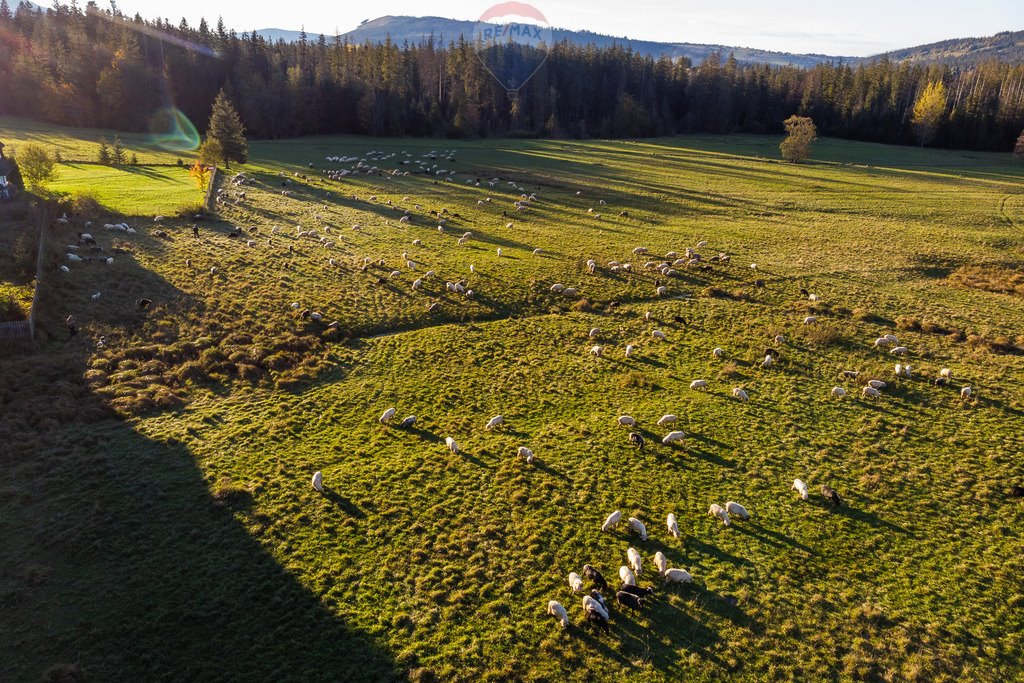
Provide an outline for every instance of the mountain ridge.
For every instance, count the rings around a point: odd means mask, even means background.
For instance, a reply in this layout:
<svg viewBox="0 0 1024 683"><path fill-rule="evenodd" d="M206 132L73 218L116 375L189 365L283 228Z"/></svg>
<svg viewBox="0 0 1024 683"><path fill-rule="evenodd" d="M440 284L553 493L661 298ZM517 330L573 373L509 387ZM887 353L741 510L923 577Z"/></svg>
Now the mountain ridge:
<svg viewBox="0 0 1024 683"><path fill-rule="evenodd" d="M696 65L713 53L733 54L741 64L793 65L807 68L823 63L868 63L886 58L894 61L975 63L990 59L1024 63L1024 31L1008 31L985 37L953 38L923 45L908 47L864 57L785 52L748 47L698 43L653 41L601 34L583 30L575 31L555 28L556 40L569 40L572 44L605 47L618 45L655 58L667 56L673 59L684 57ZM387 15L363 22L353 30L340 34L340 38L351 43L382 42L389 36L393 42L416 44L424 42L432 35L439 42L446 43L463 35L471 35L477 22L432 16L420 17ZM299 39L300 32L268 28L254 31L268 40L293 42ZM321 33L308 34L309 40L318 40ZM334 36L325 35L326 39L333 40Z"/></svg>

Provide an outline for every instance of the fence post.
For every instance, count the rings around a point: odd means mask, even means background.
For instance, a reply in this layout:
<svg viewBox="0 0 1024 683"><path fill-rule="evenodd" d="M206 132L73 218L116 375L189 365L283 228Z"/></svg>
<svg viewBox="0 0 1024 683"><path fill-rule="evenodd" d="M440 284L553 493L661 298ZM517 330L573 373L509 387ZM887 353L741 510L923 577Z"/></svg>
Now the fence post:
<svg viewBox="0 0 1024 683"><path fill-rule="evenodd" d="M40 231L37 255L37 264L32 302L28 318L29 332L30 339L34 342L36 327L36 314L38 302L40 295L44 261L46 232L48 228L48 223L44 221L40 226Z"/></svg>
<svg viewBox="0 0 1024 683"><path fill-rule="evenodd" d="M215 186L218 172L218 168L215 164L212 169L207 190L204 207L210 213L214 212Z"/></svg>

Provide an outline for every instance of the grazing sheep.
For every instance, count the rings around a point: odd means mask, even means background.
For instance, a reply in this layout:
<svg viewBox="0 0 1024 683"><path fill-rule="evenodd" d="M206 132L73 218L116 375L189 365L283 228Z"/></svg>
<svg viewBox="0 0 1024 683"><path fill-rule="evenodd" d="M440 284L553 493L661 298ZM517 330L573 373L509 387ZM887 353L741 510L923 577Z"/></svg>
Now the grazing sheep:
<svg viewBox="0 0 1024 683"><path fill-rule="evenodd" d="M620 522L622 518L622 514L620 511L616 510L607 517L601 528L601 531L607 531L613 528Z"/></svg>
<svg viewBox="0 0 1024 683"><path fill-rule="evenodd" d="M61 265L59 270L63 273L70 273L70 269L66 266L65 265Z"/></svg>
<svg viewBox="0 0 1024 683"><path fill-rule="evenodd" d="M114 262L114 258L112 257L108 257L105 261L106 265L108 266L112 266Z"/></svg>
<svg viewBox="0 0 1024 683"><path fill-rule="evenodd" d="M642 588L635 585L624 585L620 588L620 592L628 593L639 598L645 598L654 594L654 589L649 587Z"/></svg>
<svg viewBox="0 0 1024 683"><path fill-rule="evenodd" d="M547 609L548 614L554 616L561 624L563 628L568 628L569 624L569 621L567 613L564 607L556 601L552 600L548 602Z"/></svg>
<svg viewBox="0 0 1024 683"><path fill-rule="evenodd" d="M629 439L631 443L642 450L645 444L645 440L641 433L635 432L631 432L629 435Z"/></svg>
<svg viewBox="0 0 1024 683"><path fill-rule="evenodd" d="M642 560L639 553L633 548L631 547L627 549L627 559L629 564L637 575L642 574Z"/></svg>
<svg viewBox="0 0 1024 683"><path fill-rule="evenodd" d="M578 573L574 572L570 572L568 576L568 583L571 589L575 594L583 590L584 584L582 579Z"/></svg>
<svg viewBox="0 0 1024 683"><path fill-rule="evenodd" d="M667 557L661 551L657 551L654 556L653 560L655 565L658 570L659 574L663 575L668 567Z"/></svg>
<svg viewBox="0 0 1024 683"><path fill-rule="evenodd" d="M836 491L827 485L821 485L821 494L823 499L832 507L839 507L842 503L842 499Z"/></svg>
<svg viewBox="0 0 1024 683"><path fill-rule="evenodd" d="M863 397L877 397L881 396L880 390L870 386L865 386L862 391Z"/></svg>
<svg viewBox="0 0 1024 683"><path fill-rule="evenodd" d="M971 398L973 392L972 387L968 386L964 386L961 390L960 395L962 399L966 400Z"/></svg>
<svg viewBox="0 0 1024 683"><path fill-rule="evenodd" d="M669 568L664 571L665 583L689 583L693 581L692 575L686 570L675 568Z"/></svg>
<svg viewBox="0 0 1024 683"><path fill-rule="evenodd" d="M379 419L381 424L386 424L392 421L397 412L395 408L391 407L384 412Z"/></svg>
<svg viewBox="0 0 1024 683"><path fill-rule="evenodd" d="M617 422L619 426L623 426L632 427L636 425L636 420L632 417L628 415L623 415L617 418Z"/></svg>
<svg viewBox="0 0 1024 683"><path fill-rule="evenodd" d="M532 464L534 460L534 454L532 450L524 446L522 446L517 449L517 456L525 459L528 464Z"/></svg>
<svg viewBox="0 0 1024 683"><path fill-rule="evenodd" d="M886 337L878 337L874 342L874 347L890 346L895 342Z"/></svg>
<svg viewBox="0 0 1024 683"><path fill-rule="evenodd" d="M625 354L624 354L626 358L630 358L632 356L636 349L636 347L632 345L627 345L625 350Z"/></svg>
<svg viewBox="0 0 1024 683"><path fill-rule="evenodd" d="M764 360L761 364L762 369L768 369L772 367L775 363L775 358L771 355L766 355Z"/></svg>
<svg viewBox="0 0 1024 683"><path fill-rule="evenodd" d="M593 328L589 331L588 336L590 339L594 339L598 337L599 336L601 332L599 328Z"/></svg>
<svg viewBox="0 0 1024 683"><path fill-rule="evenodd" d="M721 358L723 357L725 352L722 348L715 348L712 353L715 358Z"/></svg>
<svg viewBox="0 0 1024 683"><path fill-rule="evenodd" d="M676 422L680 418L676 415L672 414L666 414L659 419L656 424L659 426L664 426L668 424Z"/></svg>
<svg viewBox="0 0 1024 683"><path fill-rule="evenodd" d="M639 611L643 608L643 600L640 598L630 593L623 591L616 592L616 600L621 604L634 610Z"/></svg>
<svg viewBox="0 0 1024 683"><path fill-rule="evenodd" d="M666 296L668 292L668 288L667 287L663 285L656 288L656 294L661 297L662 297Z"/></svg>
<svg viewBox="0 0 1024 683"><path fill-rule="evenodd" d="M610 630L607 617L593 610L585 610L584 617L586 621L604 630L605 634L610 633Z"/></svg>
<svg viewBox="0 0 1024 683"><path fill-rule="evenodd" d="M398 427L404 428L408 428L412 427L415 423L417 418L413 415L414 416L408 416L401 421Z"/></svg>
<svg viewBox="0 0 1024 683"><path fill-rule="evenodd" d="M445 443L447 448L454 454L459 454L459 448L455 440L451 437L445 437Z"/></svg>
<svg viewBox="0 0 1024 683"><path fill-rule="evenodd" d="M858 379L860 372L856 371L844 370L841 374L841 378L846 379Z"/></svg>
<svg viewBox="0 0 1024 683"><path fill-rule="evenodd" d="M600 601L592 595L587 595L582 598L583 607L586 612L593 612L598 614L607 619L609 616L606 606Z"/></svg>
<svg viewBox="0 0 1024 683"><path fill-rule="evenodd" d="M803 500L808 500L809 495L809 491L807 485L800 479L794 479L792 489L798 491L798 492Z"/></svg>
<svg viewBox="0 0 1024 683"><path fill-rule="evenodd" d="M726 503L725 508L728 514L738 517L743 520L747 520L751 517L749 513L742 504L730 501Z"/></svg>
<svg viewBox="0 0 1024 683"><path fill-rule="evenodd" d="M596 345L590 348L590 354L598 358L602 357L603 353L603 349L600 345Z"/></svg>
<svg viewBox="0 0 1024 683"><path fill-rule="evenodd" d="M633 573L629 567L625 566L620 566L619 571L619 577L623 584L630 585L636 585L635 577Z"/></svg>
<svg viewBox="0 0 1024 683"><path fill-rule="evenodd" d="M667 527L670 534L676 539L680 538L680 532L675 515L672 513L667 514Z"/></svg>
<svg viewBox="0 0 1024 683"><path fill-rule="evenodd" d="M703 380L694 380L689 384L690 389L695 390L702 390L706 389L708 385L707 381Z"/></svg>
<svg viewBox="0 0 1024 683"><path fill-rule="evenodd" d="M831 395L836 398L844 398L847 394L846 389L836 386L838 387L834 387L831 391Z"/></svg>
<svg viewBox="0 0 1024 683"><path fill-rule="evenodd" d="M642 541L648 541L648 534L645 525L638 519L630 516L628 523L630 530L639 535Z"/></svg>
<svg viewBox="0 0 1024 683"><path fill-rule="evenodd" d="M321 492L323 491L323 476L321 471L316 471L312 477L312 486L316 491Z"/></svg>
<svg viewBox="0 0 1024 683"><path fill-rule="evenodd" d="M661 440L664 445L669 445L673 443L682 442L685 438L685 433L682 431L673 431L668 434Z"/></svg>
<svg viewBox="0 0 1024 683"><path fill-rule="evenodd" d="M412 288L413 290L417 290L421 289L424 283L423 279L421 278L415 280L412 284Z"/></svg>
<svg viewBox="0 0 1024 683"><path fill-rule="evenodd" d="M803 319L803 324L807 325L808 324L812 324L817 322L817 317L815 316L808 316Z"/></svg>
<svg viewBox="0 0 1024 683"><path fill-rule="evenodd" d="M884 381L876 380L868 380L867 386L877 389L883 389L887 386Z"/></svg>
<svg viewBox="0 0 1024 683"><path fill-rule="evenodd" d="M491 430L495 428L504 424L503 416L498 415L491 418L487 423L485 427L487 430Z"/></svg>
<svg viewBox="0 0 1024 683"><path fill-rule="evenodd" d="M785 337L782 335L776 335L778 336L774 337L774 342L778 344L782 344L785 343Z"/></svg>
<svg viewBox="0 0 1024 683"><path fill-rule="evenodd" d="M101 292L96 292L98 293L95 293L90 297L92 301L98 301L101 297Z"/></svg>
<svg viewBox="0 0 1024 683"><path fill-rule="evenodd" d="M602 574L596 569L586 563L583 567L583 575L592 581L597 588L601 590L607 590L608 585Z"/></svg>
<svg viewBox="0 0 1024 683"><path fill-rule="evenodd" d="M716 517L726 526L730 526L730 521L728 512L718 504L712 504L709 508L707 515Z"/></svg>
<svg viewBox="0 0 1024 683"><path fill-rule="evenodd" d="M942 368L940 371L940 377L947 379L952 379L952 372L950 368Z"/></svg>
<svg viewBox="0 0 1024 683"><path fill-rule="evenodd" d="M652 338L665 341L667 338L665 334L659 330L653 330L652 333Z"/></svg>
<svg viewBox="0 0 1024 683"><path fill-rule="evenodd" d="M901 346L897 346L890 350L890 354L902 356L907 354L909 350L907 347Z"/></svg>
<svg viewBox="0 0 1024 683"><path fill-rule="evenodd" d="M742 401L745 402L749 400L748 394L742 389L737 387L732 390L732 395Z"/></svg>

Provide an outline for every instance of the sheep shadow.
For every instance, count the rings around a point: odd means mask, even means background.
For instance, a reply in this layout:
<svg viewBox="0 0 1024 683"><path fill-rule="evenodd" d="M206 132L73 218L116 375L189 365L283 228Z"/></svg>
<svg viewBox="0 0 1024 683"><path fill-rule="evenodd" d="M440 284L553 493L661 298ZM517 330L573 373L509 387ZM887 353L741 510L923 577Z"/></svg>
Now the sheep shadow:
<svg viewBox="0 0 1024 683"><path fill-rule="evenodd" d="M686 545L701 554L712 558L738 566L753 567L753 563L745 558L739 557L721 549L716 546L697 539L692 536L688 536L686 540Z"/></svg>
<svg viewBox="0 0 1024 683"><path fill-rule="evenodd" d="M758 633L761 629L760 623L741 609L736 598L732 596L725 596L710 590L700 584L693 584L693 591L701 606L709 611L739 627L748 629Z"/></svg>
<svg viewBox="0 0 1024 683"><path fill-rule="evenodd" d="M779 548L791 547L813 556L819 556L818 552L784 534L766 528L751 520L732 523L732 528L740 533L747 535L769 545Z"/></svg>
<svg viewBox="0 0 1024 683"><path fill-rule="evenodd" d="M537 470L563 480L568 483L572 483L573 479L560 470L550 465L546 464L543 460L535 459L532 465Z"/></svg>
<svg viewBox="0 0 1024 683"><path fill-rule="evenodd" d="M323 497L351 517L358 519L365 519L367 516L365 512L356 505L349 499L343 496L335 490L325 485L321 494Z"/></svg>
<svg viewBox="0 0 1024 683"><path fill-rule="evenodd" d="M819 501L819 505L834 513L842 516L857 522L864 523L876 528L882 528L914 538L914 534L909 530L899 525L885 520L881 518L875 513L851 506L849 500L844 500L842 505L838 507L832 507L823 501Z"/></svg>

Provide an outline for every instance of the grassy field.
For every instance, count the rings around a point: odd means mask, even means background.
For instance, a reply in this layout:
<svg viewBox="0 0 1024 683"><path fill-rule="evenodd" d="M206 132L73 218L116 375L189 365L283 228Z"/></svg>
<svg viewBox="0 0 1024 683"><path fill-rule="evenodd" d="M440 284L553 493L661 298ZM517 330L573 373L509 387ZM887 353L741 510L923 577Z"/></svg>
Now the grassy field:
<svg viewBox="0 0 1024 683"><path fill-rule="evenodd" d="M42 346L4 359L0 381L0 515L0 670L30 681L55 664L79 665L89 679L730 680L1024 681L1022 505L1010 485L1024 484L1023 171L1005 155L931 151L822 140L810 165L779 164L774 137L688 137L638 142L444 141L332 138L252 143L247 185L223 184L225 202L216 221L152 224L152 211L129 219L137 234L93 229L112 266L97 260L56 269L80 225L56 226L45 291ZM632 545L646 561L639 583L657 591L641 615L613 605L610 635L589 629L565 576L591 563L612 582ZM381 170L332 181L319 175L327 155L354 155ZM705 241L703 266L680 266L671 278L643 265ZM694 575L693 585L663 588L650 559L657 550ZM710 503L742 502L754 516L725 528L705 514ZM649 540L599 526L615 508L648 524ZM664 447L658 417L678 413L686 442ZM381 425L376 418L390 406L419 419L411 430ZM882 333L897 334L910 353L900 360L871 343ZM631 414L648 443L639 451L615 420ZM565 604L573 625L565 631L544 611L550 598ZM832 511L816 493L827 482L847 503ZM859 398L868 377L889 382L878 399ZM72 341L59 323L71 312L83 326ZM811 484L808 503L789 488L796 476ZM408 159L452 171L417 175ZM895 360L913 365L913 379L894 378ZM447 292L444 282L461 280L475 297ZM537 453L532 467L514 455L521 444ZM933 385L943 366L953 369L951 387ZM665 517L677 516L683 539L667 534ZM455 146L456 162L422 157ZM768 346L780 352L774 368L760 367ZM316 469L324 473L324 495L308 485ZM575 298L551 292L556 282L578 289ZM535 193L538 199L521 212L512 203ZM497 413L507 421L501 430L483 427ZM444 449L446 435L459 441L458 456ZM748 391L749 403L730 397L734 386ZM707 392L688 389L693 379L708 380Z"/></svg>

